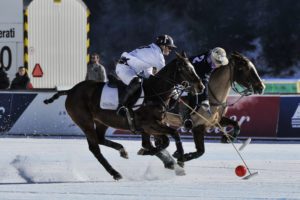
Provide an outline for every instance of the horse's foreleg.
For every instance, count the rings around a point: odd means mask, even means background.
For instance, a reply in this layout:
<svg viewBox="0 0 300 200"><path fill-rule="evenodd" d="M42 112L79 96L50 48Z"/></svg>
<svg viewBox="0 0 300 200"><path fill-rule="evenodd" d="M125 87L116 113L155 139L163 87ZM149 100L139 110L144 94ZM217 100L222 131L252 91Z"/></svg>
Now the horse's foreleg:
<svg viewBox="0 0 300 200"><path fill-rule="evenodd" d="M220 121L220 125L222 126L226 126L230 125L233 126L233 133L228 136L223 135L221 139L221 142L224 143L228 143L228 138L226 137L230 137L230 140L233 141L236 139L240 132L240 124L239 126L238 122L223 116Z"/></svg>
<svg viewBox="0 0 300 200"><path fill-rule="evenodd" d="M176 148L177 153L178 151L179 156L184 154L184 152L180 136L179 132L177 130L170 127L164 125L164 126L159 127L161 128L160 131L161 133L165 133L171 135L171 137L175 140ZM156 139L162 139L166 140L166 141L161 144L162 145L167 145L163 148L166 148L167 147L169 143L168 142L164 137L159 138L159 137ZM160 141L157 141L158 145L159 144L158 142Z"/></svg>
<svg viewBox="0 0 300 200"><path fill-rule="evenodd" d="M155 142L156 148L152 145L149 134L143 133L142 136L142 144L143 148L139 150L138 154L141 155L154 155L158 157L164 164L165 168L172 169L174 169L175 160L173 159L167 150L164 149L169 145L169 139L167 136L163 135L164 136L158 135L160 136L155 136Z"/></svg>
<svg viewBox="0 0 300 200"><path fill-rule="evenodd" d="M168 136L164 135L158 135L154 137L155 144L156 148L158 148L160 151L155 155L162 161L163 161L165 168L172 169L174 169L174 165L176 162L172 157L167 150L165 150L169 145L169 143L170 141Z"/></svg>
<svg viewBox="0 0 300 200"><path fill-rule="evenodd" d="M154 155L159 152L159 150L153 146L150 138L150 135L146 133L141 133L142 139L142 145L143 149L142 147L138 152L138 155Z"/></svg>
<svg viewBox="0 0 300 200"><path fill-rule="evenodd" d="M180 166L183 167L184 163L183 165L184 160L183 155L184 155L184 151L181 140L179 133L177 130L167 126L162 126L161 129L162 127L162 132L170 134L171 136L175 141L176 149L176 153L173 154L176 154L177 161Z"/></svg>
<svg viewBox="0 0 300 200"><path fill-rule="evenodd" d="M166 149L169 145L170 141L168 136L164 135L158 135L154 137L155 145L156 148L161 149L159 150Z"/></svg>
<svg viewBox="0 0 300 200"><path fill-rule="evenodd" d="M99 142L99 144L115 149L120 152L120 156L124 158L128 159L128 154L124 147L119 143L109 140L105 138L105 131L106 131L108 127L104 125L99 122L95 122L96 126L96 130Z"/></svg>
<svg viewBox="0 0 300 200"><path fill-rule="evenodd" d="M196 152L192 152L184 154L183 156L183 160L185 161L189 161L193 159L199 158L201 156L205 153L204 136L205 127L203 126L197 126L199 127L194 127L192 131L193 131L193 137L196 149Z"/></svg>
<svg viewBox="0 0 300 200"><path fill-rule="evenodd" d="M175 129L162 124L160 124L156 127L155 131L160 134L163 133L171 135L171 137L175 140L177 156L178 159L183 156L184 152L180 136L179 132ZM157 144L161 143L158 141L162 139L165 140L161 145L165 148L168 146L168 142L165 137L164 139L163 136L158 136L157 139Z"/></svg>

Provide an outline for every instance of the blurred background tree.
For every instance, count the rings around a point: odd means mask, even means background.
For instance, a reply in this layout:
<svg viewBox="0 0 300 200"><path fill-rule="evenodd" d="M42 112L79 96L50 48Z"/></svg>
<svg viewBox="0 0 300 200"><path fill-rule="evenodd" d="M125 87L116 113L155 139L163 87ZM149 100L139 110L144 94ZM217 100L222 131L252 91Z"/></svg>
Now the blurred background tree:
<svg viewBox="0 0 300 200"><path fill-rule="evenodd" d="M256 64L261 75L276 77L292 76L299 70L300 60L300 17L299 13L300 7L300 0L195 0L181 1L159 0L83 0L91 12L91 52L98 52L103 56L103 61L108 71L114 70L114 65L122 52L132 50L137 47L148 44L154 41L156 36L163 34L168 34L172 36L180 51L184 50L190 55L195 55L214 47L219 46L224 47L229 53L233 51L238 51L245 54ZM32 0L25 0L25 7Z"/></svg>

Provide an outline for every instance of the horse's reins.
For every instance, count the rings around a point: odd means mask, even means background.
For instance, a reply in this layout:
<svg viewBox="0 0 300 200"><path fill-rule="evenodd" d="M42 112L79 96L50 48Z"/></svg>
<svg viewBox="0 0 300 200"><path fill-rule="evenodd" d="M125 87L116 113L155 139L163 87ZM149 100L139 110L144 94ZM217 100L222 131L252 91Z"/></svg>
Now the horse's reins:
<svg viewBox="0 0 300 200"><path fill-rule="evenodd" d="M223 102L219 101L215 94L214 93L211 89L211 88L208 83L208 88L210 93L212 96L218 103L213 103L210 105L217 106L222 106L224 108L233 106L243 98L243 97L251 95L253 93L253 89L251 88L252 89L247 88L240 92L237 88L234 79L235 75L235 71L230 67L230 84L233 91L241 95L238 100L237 99L234 103L228 104L227 101ZM233 70L233 72L231 71Z"/></svg>
<svg viewBox="0 0 300 200"><path fill-rule="evenodd" d="M166 112L173 109L177 104L179 100L179 98L177 98L175 104L170 108L168 108L168 107L164 101L161 96L162 95L169 93L173 93L171 91L175 90L172 88L168 90L161 92L157 93L151 86L151 89L154 94L155 95L149 95L145 96L145 95L139 98L141 98L158 97L161 102L163 106L166 110L165 112ZM174 78L173 79L167 78L162 78L159 76L153 76L154 78L158 78L162 80L171 85L176 85L176 81L175 81L178 70L176 70L174 74ZM176 93L180 95L177 96L181 97L184 91L186 91L190 86L187 84L183 85L183 88L176 88L177 91L180 90L180 93L176 92ZM144 104L139 104L141 105L135 105L131 107L137 107L142 105ZM187 82L184 82L181 84L185 83ZM172 98L172 96L169 97Z"/></svg>
<svg viewBox="0 0 300 200"><path fill-rule="evenodd" d="M228 68L230 69L230 84L232 89L237 93L241 95L234 103L229 104L228 105L227 100L225 102L221 102L216 96L212 90L209 84L208 85L208 89L211 95L216 102L217 100L217 103L211 103L212 106L221 106L224 108L233 106L238 102L244 97L249 95L252 94L253 91L250 89L246 89L241 92L239 92L234 83L235 72L233 68L234 68L232 64L232 67ZM192 114L194 113L203 119L210 124L214 126L209 120L197 112L198 107L199 109L198 100L197 102L196 100L197 104L194 109L186 104L184 101L180 100L180 102L181 102L193 112L189 113ZM217 124L222 131L223 131L220 124L217 121L216 125Z"/></svg>
<svg viewBox="0 0 300 200"><path fill-rule="evenodd" d="M166 92L157 93L152 87L151 89L155 95L153 95L153 97L156 96L159 98L164 108L166 109L165 112L167 112L175 108L178 103L180 98L187 89L191 87L187 81L184 81L181 83L182 87L183 88L175 88L176 92L177 93L173 96L178 95L178 97L175 102L171 108L169 108L161 97L161 94L164 94L169 93L169 92L174 90L174 87L169 90L165 91ZM174 75L173 79L166 79L164 78L161 80L165 81L170 84L174 86L177 84L175 80L178 72L181 70L177 69L174 74ZM154 77L158 78L162 78L159 76L154 76ZM172 98L172 96L169 97ZM188 75L190 76L189 73ZM180 91L179 93L177 92ZM181 73L180 74L181 76Z"/></svg>
<svg viewBox="0 0 300 200"><path fill-rule="evenodd" d="M230 79L231 81L231 87L233 90L235 92L241 95L242 96L248 96L252 94L253 93L253 89L251 85L250 86L249 88L246 88L242 91L238 91L238 89L236 85L238 84L236 82L235 84L234 78L236 75L236 71L233 71L232 75L233 74Z"/></svg>
<svg viewBox="0 0 300 200"><path fill-rule="evenodd" d="M244 164L247 167L248 171L250 174L251 176L251 173L248 166L238 150L237 149L233 142L234 137L227 133L226 132L225 127L222 127L217 121L216 123L227 139L231 144ZM192 113L194 113L210 124L214 126L209 120L195 110L193 109L186 103L182 100L180 98L180 102L181 102L187 107L191 110L192 110Z"/></svg>

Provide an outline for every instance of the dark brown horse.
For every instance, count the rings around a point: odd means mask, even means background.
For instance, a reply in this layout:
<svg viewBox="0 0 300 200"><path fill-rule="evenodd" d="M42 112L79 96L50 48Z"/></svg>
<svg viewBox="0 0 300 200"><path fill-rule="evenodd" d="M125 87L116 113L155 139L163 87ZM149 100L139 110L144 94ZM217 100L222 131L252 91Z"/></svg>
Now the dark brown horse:
<svg viewBox="0 0 300 200"><path fill-rule="evenodd" d="M208 87L209 100L211 107L211 115L205 111L200 107L196 110L200 115L193 113L191 117L193 121L194 126L192 129L193 137L195 144L196 148L196 152L186 153L183 157L183 161L188 161L199 157L203 155L205 151L204 141L204 137L205 131L208 128L221 125L221 127L229 125L233 126L233 132L231 135L223 136L222 140L227 142L229 136L232 141L236 138L240 131L240 127L238 123L224 116L227 110L227 98L229 94L231 88L242 95L245 96L252 94L262 94L265 87L259 76L253 63L247 58L239 53L235 52L236 53L231 54L228 65L219 68L214 71L211 76ZM244 90L239 92L235 84L236 83L245 88ZM174 154L175 158L176 156L178 152L175 152ZM204 117L205 119L201 118Z"/></svg>
<svg viewBox="0 0 300 200"><path fill-rule="evenodd" d="M165 114L166 108L170 99L174 86L185 81L189 82L194 90L201 93L204 87L201 81L185 54L181 55L177 54L177 58L168 64L154 76L144 80L143 87L145 95L144 103L139 109L134 112L136 126L142 129L142 146L153 153L149 154L153 155L161 151L164 147L158 149L153 147L149 141L150 135L171 135L176 141L177 152L183 156L183 149L179 134L176 129L171 128L164 124L162 120ZM99 107L99 103L101 96L104 83L92 81L83 81L67 91L62 91L58 92L49 99L43 101L47 104L52 102L62 95L67 95L65 106L68 113L72 119L81 129L85 134L87 138L89 149L106 170L110 174L117 180L123 177L109 164L100 151L99 144L113 148L119 151L122 157L127 158L127 153L122 145L116 142L111 141L105 138L105 131L109 126L114 128L127 130L129 129L127 120L121 116L117 116L115 110L104 110Z"/></svg>

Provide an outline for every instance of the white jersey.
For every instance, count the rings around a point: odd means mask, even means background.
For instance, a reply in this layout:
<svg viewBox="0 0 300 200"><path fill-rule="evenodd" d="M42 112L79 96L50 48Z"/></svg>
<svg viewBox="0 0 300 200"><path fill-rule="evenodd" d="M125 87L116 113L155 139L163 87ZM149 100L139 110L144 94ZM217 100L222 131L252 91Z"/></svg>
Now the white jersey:
<svg viewBox="0 0 300 200"><path fill-rule="evenodd" d="M129 53L125 52L121 55L121 57L125 57L127 61L127 63L137 74L143 72L144 72L145 77L148 78L151 73L152 75L152 71L153 67L156 67L158 71L162 69L165 65L165 60L161 50L160 47L153 43L152 44L138 48L130 52Z"/></svg>

